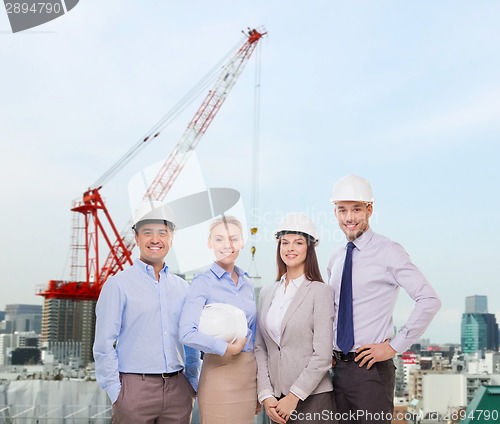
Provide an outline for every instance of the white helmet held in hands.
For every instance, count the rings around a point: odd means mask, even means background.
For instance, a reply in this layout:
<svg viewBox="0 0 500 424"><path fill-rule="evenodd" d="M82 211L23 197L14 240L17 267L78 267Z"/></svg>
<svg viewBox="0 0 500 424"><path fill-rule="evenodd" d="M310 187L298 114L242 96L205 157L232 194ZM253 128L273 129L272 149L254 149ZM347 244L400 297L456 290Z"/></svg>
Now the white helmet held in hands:
<svg viewBox="0 0 500 424"><path fill-rule="evenodd" d="M367 203L373 203L375 199L374 199L370 183L366 179L356 175L351 174L340 179L334 184L331 202L334 203L342 201L357 201Z"/></svg>
<svg viewBox="0 0 500 424"><path fill-rule="evenodd" d="M279 224L277 229L275 233L275 237L278 238L287 233L298 234L311 237L316 245L319 241L317 231L315 226L308 216L304 213L293 212L285 215Z"/></svg>
<svg viewBox="0 0 500 424"><path fill-rule="evenodd" d="M200 317L198 328L200 332L231 343L238 339L246 337L247 331L247 320L244 312L240 309L230 304L220 303L213 303L205 305Z"/></svg>

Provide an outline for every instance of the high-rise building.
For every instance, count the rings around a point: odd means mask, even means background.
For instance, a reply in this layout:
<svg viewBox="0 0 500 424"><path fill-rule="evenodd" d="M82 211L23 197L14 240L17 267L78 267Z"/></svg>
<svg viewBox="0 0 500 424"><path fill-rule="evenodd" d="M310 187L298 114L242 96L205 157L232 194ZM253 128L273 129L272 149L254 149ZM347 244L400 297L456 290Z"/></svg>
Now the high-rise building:
<svg viewBox="0 0 500 424"><path fill-rule="evenodd" d="M10 365L13 351L17 349L28 349L37 350L39 355L39 343L40 335L31 331L29 332L17 332L10 334L0 334L0 366Z"/></svg>
<svg viewBox="0 0 500 424"><path fill-rule="evenodd" d="M498 351L499 345L499 340L498 336L499 328L495 315L487 313L488 314L483 314L484 318L486 322L487 330L487 350Z"/></svg>
<svg viewBox="0 0 500 424"><path fill-rule="evenodd" d="M497 351L499 345L498 326L495 315L487 312L487 296L470 296L466 298L466 312L462 315L461 330L461 337L462 351L465 353L473 353L484 350L490 350Z"/></svg>
<svg viewBox="0 0 500 424"><path fill-rule="evenodd" d="M5 314L1 327L3 333L11 334L15 332L34 332L40 335L41 331L42 311L42 305L11 304L10 305L6 305Z"/></svg>
<svg viewBox="0 0 500 424"><path fill-rule="evenodd" d="M8 350L11 346L12 340L12 334L0 334L0 367L8 364Z"/></svg>
<svg viewBox="0 0 500 424"><path fill-rule="evenodd" d="M487 296L481 295L476 295L472 296L467 296L465 300L465 313L478 313L482 314L488 312L487 303Z"/></svg>
<svg viewBox="0 0 500 424"><path fill-rule="evenodd" d="M95 321L95 301L76 301L61 299L53 299L49 298L44 300L43 311L42 334L42 340L50 345L56 359L62 361L66 361L66 353L64 359L57 356L57 351L66 352L68 343L79 343L81 346L81 356L80 360L83 365L93 361L92 348L93 344ZM62 343L60 347L56 347L58 343Z"/></svg>
<svg viewBox="0 0 500 424"><path fill-rule="evenodd" d="M487 326L482 314L469 313L465 313L462 315L461 330L461 339L462 351L465 353L474 353L487 348Z"/></svg>

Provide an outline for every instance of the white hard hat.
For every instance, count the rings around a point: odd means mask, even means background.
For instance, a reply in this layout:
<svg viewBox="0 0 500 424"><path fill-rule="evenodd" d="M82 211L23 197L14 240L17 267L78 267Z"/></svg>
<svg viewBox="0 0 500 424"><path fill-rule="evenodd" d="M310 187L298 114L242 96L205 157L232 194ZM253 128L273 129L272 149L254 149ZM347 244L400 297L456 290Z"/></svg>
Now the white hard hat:
<svg viewBox="0 0 500 424"><path fill-rule="evenodd" d="M174 218L172 210L166 205L159 201L148 200L141 203L133 215L134 229L137 229L137 224L143 221L147 221L151 220L156 221L165 221L166 225L173 230L175 227Z"/></svg>
<svg viewBox="0 0 500 424"><path fill-rule="evenodd" d="M198 328L200 332L231 343L238 339L244 338L247 333L247 320L244 312L240 309L232 305L223 303L213 303L205 305L200 317Z"/></svg>
<svg viewBox="0 0 500 424"><path fill-rule="evenodd" d="M313 223L305 213L300 213L294 212L286 214L279 224L277 229L275 233L275 237L278 238L284 234L289 233L295 233L312 237L312 238L317 245L318 241L319 241L315 225Z"/></svg>
<svg viewBox="0 0 500 424"><path fill-rule="evenodd" d="M374 199L370 183L366 179L356 175L351 174L344 177L339 180L334 184L331 202L334 203L341 201L358 201L368 203L373 203L375 199Z"/></svg>

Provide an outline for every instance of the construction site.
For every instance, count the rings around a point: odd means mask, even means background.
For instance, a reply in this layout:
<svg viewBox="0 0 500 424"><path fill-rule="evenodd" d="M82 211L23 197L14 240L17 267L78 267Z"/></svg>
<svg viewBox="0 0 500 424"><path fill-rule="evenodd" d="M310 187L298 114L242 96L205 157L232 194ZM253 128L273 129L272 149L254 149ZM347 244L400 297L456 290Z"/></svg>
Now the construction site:
<svg viewBox="0 0 500 424"><path fill-rule="evenodd" d="M330 197L333 181L345 174L367 175L376 189L372 227L403 244L439 294L443 307L420 340L407 351L395 356L396 380L394 403L403 418L392 422L430 424L474 421L474 412L480 408L494 411L480 422L495 422L500 383L499 319L500 299L496 276L500 271L491 235L500 234L499 223L489 218L486 231L471 223L469 205L493 197L500 174L498 163L500 64L496 54L500 33L495 19L500 9L492 0L482 0L474 7L463 0L435 5L362 2L356 5L339 2L293 6L283 3L162 5L117 4L68 0L58 17L16 34L8 10L0 21L6 54L2 108L2 221L8 224L1 249L3 270L0 311L0 424L111 423L112 402L97 383L93 351L97 300L107 279L131 267L138 256L132 216L142 201L158 201L180 211L174 246L165 261L171 271L188 281L211 265L211 252L206 249L206 234L211 219L222 214L243 216L245 245L238 262L252 280L257 301L261 288L276 280L276 224L285 213L299 210L309 215L319 229L318 260L324 280L332 249L346 241L334 215ZM393 327L402 328L412 301L399 296ZM489 298L488 309L462 311L463 298ZM270 420L263 411L255 416L255 424L267 424ZM191 424L200 423L197 402ZM490 210L495 210L499 201L494 195ZM445 206L455 212L435 212Z"/></svg>
<svg viewBox="0 0 500 424"><path fill-rule="evenodd" d="M132 254L135 244L132 218L124 226L115 223L101 194L109 180L162 133L165 128L209 86L209 90L186 129L142 196L142 200L164 201L189 159L225 101L260 41L267 33L261 28L244 31L244 40L231 51L192 89L143 137L73 203L72 217L70 280L50 280L47 285L38 287L36 294L44 298L41 339L46 355L54 355L57 361L63 362L71 358L84 367L93 362L92 350L95 331L95 305L103 285L109 277L133 264ZM5 420L15 422L37 419L37 422L52 422L56 419L62 419L64 423L77 422L84 416L91 422L106 422L110 417L110 405L103 396L95 391L96 387L92 384L92 393L86 394L88 385L60 382L56 384L66 396L54 392L51 382L41 380L39 385L25 388L26 398L39 398L44 393L53 395L36 405L25 410L4 406L1 412ZM91 396L81 404L92 405L88 408L70 407L64 397L70 397ZM6 389L4 393L7 405L16 403ZM72 342L73 350L68 353L64 348L68 341ZM252 235L257 233L257 226L250 229ZM256 248L252 245L252 262Z"/></svg>

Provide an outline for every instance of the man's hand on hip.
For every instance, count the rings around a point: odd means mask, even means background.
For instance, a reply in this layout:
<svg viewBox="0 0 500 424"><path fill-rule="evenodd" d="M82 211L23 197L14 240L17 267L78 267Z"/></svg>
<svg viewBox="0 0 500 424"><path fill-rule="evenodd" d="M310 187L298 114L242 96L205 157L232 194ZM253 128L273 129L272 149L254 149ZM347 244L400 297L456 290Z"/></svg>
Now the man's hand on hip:
<svg viewBox="0 0 500 424"><path fill-rule="evenodd" d="M385 361L394 357L397 352L391 347L389 343L389 338L382 343L372 344L368 344L360 346L356 351L356 355L355 362L359 362L359 367L367 366L367 369L370 369L376 362L380 362Z"/></svg>

